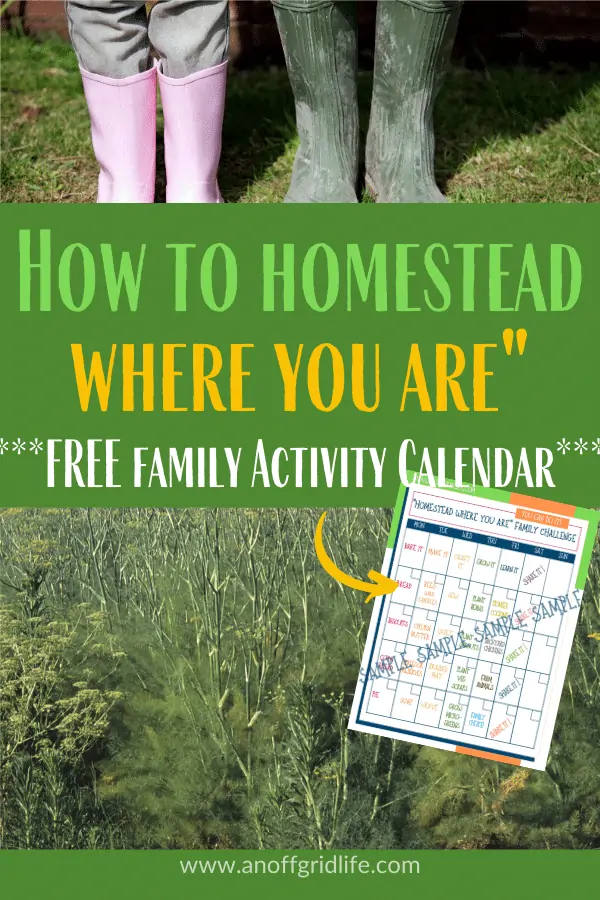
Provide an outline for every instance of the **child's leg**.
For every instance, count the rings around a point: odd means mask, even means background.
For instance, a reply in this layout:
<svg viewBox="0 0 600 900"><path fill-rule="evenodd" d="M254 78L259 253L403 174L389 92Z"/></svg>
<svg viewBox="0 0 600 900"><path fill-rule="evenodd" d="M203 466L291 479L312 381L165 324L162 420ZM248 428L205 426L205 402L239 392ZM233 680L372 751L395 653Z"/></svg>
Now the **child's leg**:
<svg viewBox="0 0 600 900"><path fill-rule="evenodd" d="M167 175L167 202L210 203L222 202L217 182L224 109L229 31L229 3L225 0L159 0L150 14L150 39L161 59L159 75L165 126L165 159Z"/></svg>
<svg viewBox="0 0 600 900"><path fill-rule="evenodd" d="M151 68L150 45L148 34L148 22L144 2L121 2L117 0L90 0L83 2L76 0L67 0L66 7L71 40L81 68L97 75L112 78L124 78L139 74Z"/></svg>
<svg viewBox="0 0 600 900"><path fill-rule="evenodd" d="M114 0L83 2L73 0L66 5L72 42L79 61L86 100L90 116L93 148L100 167L98 186L98 202L153 202L155 189L156 131L156 71L152 64L145 3L139 2L121 2Z"/></svg>
<svg viewBox="0 0 600 900"><path fill-rule="evenodd" d="M227 0L159 0L151 11L149 29L150 40L162 59L162 73L168 77L179 79L187 77L199 71L217 66L227 59L229 39L229 5Z"/></svg>

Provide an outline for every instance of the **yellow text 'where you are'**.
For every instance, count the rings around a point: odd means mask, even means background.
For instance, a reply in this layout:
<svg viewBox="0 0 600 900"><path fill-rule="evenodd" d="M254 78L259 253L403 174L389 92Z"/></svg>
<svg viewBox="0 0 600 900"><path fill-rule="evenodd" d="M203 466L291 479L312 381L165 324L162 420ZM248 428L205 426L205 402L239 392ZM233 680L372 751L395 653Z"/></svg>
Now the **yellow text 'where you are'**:
<svg viewBox="0 0 600 900"><path fill-rule="evenodd" d="M253 365L266 349L250 343L232 343L222 348L209 343L113 344L104 351L84 349L83 344L73 343L71 349L79 404L82 411L119 409L125 412L203 412L209 410L220 412L255 412L265 394L263 377L253 381ZM381 348L379 344L354 343L341 347L326 342L315 345L275 343L270 348L273 366L270 384L278 385L281 412L294 412L308 403L321 412L332 412L343 403L350 403L358 411L369 413L378 410L383 392ZM398 353L394 384L384 387L397 393L399 410L497 412L498 408L489 403L488 390L494 363L504 351L498 343L475 343L464 349L455 344L439 343L423 352L418 343L412 343L405 354ZM272 389L269 394L269 403L274 402Z"/></svg>

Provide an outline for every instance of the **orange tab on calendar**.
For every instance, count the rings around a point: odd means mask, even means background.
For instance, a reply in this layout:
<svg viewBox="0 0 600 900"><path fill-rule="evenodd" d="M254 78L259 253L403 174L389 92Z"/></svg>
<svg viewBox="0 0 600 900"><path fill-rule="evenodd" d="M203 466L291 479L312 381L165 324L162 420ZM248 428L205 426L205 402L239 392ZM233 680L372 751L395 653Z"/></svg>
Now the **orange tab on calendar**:
<svg viewBox="0 0 600 900"><path fill-rule="evenodd" d="M530 522L534 522L538 524L565 530L569 529L570 519L554 515L538 510L522 508L516 508L515 519Z"/></svg>

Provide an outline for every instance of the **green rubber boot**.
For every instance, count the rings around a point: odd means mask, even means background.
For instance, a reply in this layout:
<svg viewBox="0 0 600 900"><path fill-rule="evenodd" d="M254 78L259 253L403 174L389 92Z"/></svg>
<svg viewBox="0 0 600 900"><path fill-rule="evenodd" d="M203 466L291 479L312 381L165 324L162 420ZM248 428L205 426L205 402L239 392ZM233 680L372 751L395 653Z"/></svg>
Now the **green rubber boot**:
<svg viewBox="0 0 600 900"><path fill-rule="evenodd" d="M379 202L446 202L436 183L434 172L434 150L433 105L443 81L453 45L462 4L459 0L387 0L378 3L373 95L366 149L366 185Z"/></svg>
<svg viewBox="0 0 600 900"><path fill-rule="evenodd" d="M303 203L355 203L358 168L358 106L356 88L357 58L355 2L332 2L328 0L274 0L273 4L285 54L289 77L295 99L297 128L301 142L295 158L290 188L284 202Z"/></svg>

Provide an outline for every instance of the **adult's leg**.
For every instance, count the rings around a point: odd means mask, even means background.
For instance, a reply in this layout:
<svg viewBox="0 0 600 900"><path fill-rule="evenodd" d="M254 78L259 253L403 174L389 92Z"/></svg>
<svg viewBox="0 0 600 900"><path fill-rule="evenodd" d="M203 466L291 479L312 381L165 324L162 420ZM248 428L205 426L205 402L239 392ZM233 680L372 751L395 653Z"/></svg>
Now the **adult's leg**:
<svg viewBox="0 0 600 900"><path fill-rule="evenodd" d="M156 73L152 65L145 7L144 3L107 0L92 2L68 1L66 6L71 38L80 66L86 100L90 116L93 148L100 167L98 186L98 202L153 202L155 186L156 131Z"/></svg>
<svg viewBox="0 0 600 900"><path fill-rule="evenodd" d="M150 39L160 58L159 80L165 123L165 159L167 174L167 202L222 202L217 180L221 150L227 71L227 57L229 41L229 6L227 0L159 0L150 15Z"/></svg>
<svg viewBox="0 0 600 900"><path fill-rule="evenodd" d="M356 191L358 160L358 108L356 88L357 46L355 3L326 0L272 0L283 45L290 81L295 99L297 128L300 140L286 202L357 202Z"/></svg>
<svg viewBox="0 0 600 900"><path fill-rule="evenodd" d="M457 0L379 0L377 16L373 95L366 151L366 175L367 185L380 202L444 202L444 198L436 184L434 173L434 154L435 146L433 120L434 102L443 81L454 41L462 4Z"/></svg>

